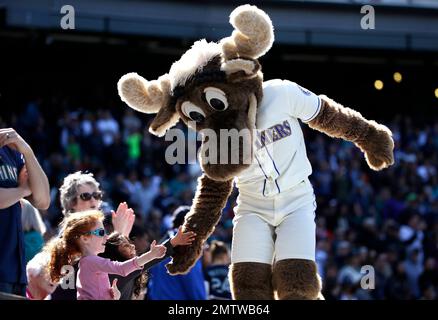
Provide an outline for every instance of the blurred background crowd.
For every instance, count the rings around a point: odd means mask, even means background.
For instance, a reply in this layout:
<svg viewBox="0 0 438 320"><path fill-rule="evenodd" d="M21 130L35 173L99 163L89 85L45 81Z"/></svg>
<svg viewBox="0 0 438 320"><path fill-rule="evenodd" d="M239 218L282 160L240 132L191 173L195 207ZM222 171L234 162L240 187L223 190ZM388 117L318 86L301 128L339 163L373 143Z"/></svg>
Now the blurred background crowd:
<svg viewBox="0 0 438 320"><path fill-rule="evenodd" d="M438 123L417 125L411 117L397 116L388 123L395 140L395 166L380 172L372 172L366 165L361 152L351 143L332 139L303 126L309 159L313 165L312 181L317 197L317 262L324 285L323 293L327 299L437 299L438 280L438 175L436 165L438 161ZM135 210L136 220L131 236L139 253L147 251L151 241L160 239L172 225L172 212L180 205L191 205L200 169L198 164L170 165L164 160L165 149L171 143L155 137L147 132L149 118L134 112L120 104L117 108L90 110L73 105L67 100L40 97L27 103L23 112L0 120L0 127L14 127L33 148L49 179L51 188L51 206L47 211L41 212L45 227L25 226L30 247L27 259L31 259L43 244L31 240L36 231L46 240L57 233L57 226L62 218L58 190L67 175L80 170L93 173L104 191L103 211L107 214L125 200ZM219 240L231 245L233 209L239 191L235 190L228 202L220 222L209 241ZM365 266L372 266L375 282L370 283L372 290L365 289L360 280L370 271ZM180 125L190 140L196 136Z"/></svg>
<svg viewBox="0 0 438 320"><path fill-rule="evenodd" d="M137 72L148 79L157 79L197 39L217 40L230 34L229 13L238 5L248 2L257 5L269 14L275 26L275 45L261 60L265 79L280 78L294 81L318 94L326 94L335 100L359 111L366 117L387 125L393 132L395 143L395 165L376 173L368 168L360 150L350 143L330 138L303 125L308 156L313 166L313 174L309 177L315 189L318 207L316 211L317 238L316 259L323 282L323 293L326 299L438 299L438 108L437 55L438 19L437 0L420 0L204 1L142 0L122 1L76 0L70 2L75 10L75 29L64 30L60 26L62 1L2 0L0 4L0 71L0 128L12 127L29 143L49 179L51 190L51 205L47 211L40 211L43 222L25 221L27 261L37 253L48 239L57 234L57 227L62 218L58 191L66 176L79 170L93 173L104 193L103 210L107 215L125 200L136 213L136 221L130 235L139 253L147 251L152 240L160 240L172 226L172 212L181 205L191 205L200 168L197 164L167 164L164 151L171 143L146 132L152 117L129 110L117 96L116 83L124 73ZM223 212L222 218L208 242L219 240L231 246L233 210L238 193L235 189ZM371 4L375 10L375 29L364 30L360 25L365 15L361 10L363 4ZM214 282L208 274L211 251L206 248L203 261L205 280ZM213 245L221 255L220 264L229 261L225 247ZM194 141L197 137L180 123L187 140ZM220 285L224 292L228 290L226 282Z"/></svg>

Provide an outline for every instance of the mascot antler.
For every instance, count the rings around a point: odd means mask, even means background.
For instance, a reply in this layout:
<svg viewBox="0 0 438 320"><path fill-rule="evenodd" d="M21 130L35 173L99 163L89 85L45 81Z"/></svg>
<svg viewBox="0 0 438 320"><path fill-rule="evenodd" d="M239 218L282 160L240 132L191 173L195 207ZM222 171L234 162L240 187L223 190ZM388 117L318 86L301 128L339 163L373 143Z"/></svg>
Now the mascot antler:
<svg viewBox="0 0 438 320"><path fill-rule="evenodd" d="M256 76L261 67L255 59L262 56L271 48L274 41L274 35L272 22L266 13L254 6L248 5L244 5L235 9L230 16L230 23L235 29L230 37L225 38L220 41L222 48L222 55L224 62L221 67L228 75L242 71L250 78Z"/></svg>
<svg viewBox="0 0 438 320"><path fill-rule="evenodd" d="M230 23L235 29L230 37L225 38L221 40L223 53L225 60L230 60L241 57L256 59L265 54L271 47L274 41L273 25L269 17L266 13L254 6L248 5L243 5L235 9L230 16Z"/></svg>

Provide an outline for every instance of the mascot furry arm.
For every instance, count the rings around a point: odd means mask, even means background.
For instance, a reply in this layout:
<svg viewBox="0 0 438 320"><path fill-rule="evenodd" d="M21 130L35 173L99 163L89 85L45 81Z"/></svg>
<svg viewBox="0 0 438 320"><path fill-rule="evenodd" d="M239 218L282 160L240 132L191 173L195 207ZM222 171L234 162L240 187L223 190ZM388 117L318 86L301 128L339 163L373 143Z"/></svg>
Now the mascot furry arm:
<svg viewBox="0 0 438 320"><path fill-rule="evenodd" d="M352 142L364 152L367 163L372 170L380 170L388 167L394 163L393 153L394 145L391 132L386 126L379 124L372 120L367 120L358 112L349 108L344 107L323 95L319 95L322 101L322 107L317 117L307 124L312 128L325 133L331 137L340 138Z"/></svg>
<svg viewBox="0 0 438 320"><path fill-rule="evenodd" d="M153 81L148 81L133 72L120 78L118 85L119 96L132 108L143 113L158 113L150 125L150 132L158 136L162 136L181 119L190 127L190 121L195 121L197 125L196 130L207 128L216 131L222 128L255 129L257 108L263 97L262 76L257 58L265 54L271 47L274 39L272 23L268 16L262 11L253 6L243 5L234 10L229 19L234 28L233 34L217 43L209 43L200 40L176 62L172 65L170 72ZM196 232L197 237L192 246L176 246L173 260L166 266L171 274L187 273L202 253L202 245L214 229L232 189L233 178L247 167L242 161L238 165L226 164L206 164L201 157L201 163L204 173L198 180L197 190L191 210L186 217L183 229ZM365 119L356 111L346 108L324 96L320 96L323 103L318 115L308 123L310 127L325 133L332 137L341 138L353 142L364 152L367 163L373 170L379 170L393 164L393 142L390 131L384 126ZM205 92L211 85L227 93L229 106L227 110L220 110L205 100Z"/></svg>

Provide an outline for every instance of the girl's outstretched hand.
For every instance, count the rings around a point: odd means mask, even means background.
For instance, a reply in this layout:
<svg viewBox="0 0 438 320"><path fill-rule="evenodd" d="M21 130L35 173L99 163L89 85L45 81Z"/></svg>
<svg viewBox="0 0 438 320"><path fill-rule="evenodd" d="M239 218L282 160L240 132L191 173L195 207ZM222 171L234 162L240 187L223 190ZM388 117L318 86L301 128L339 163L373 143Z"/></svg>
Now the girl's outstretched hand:
<svg viewBox="0 0 438 320"><path fill-rule="evenodd" d="M156 258L161 258L165 255L166 251L166 247L162 245L156 245L156 240L154 240L151 244L150 251L153 257L154 256Z"/></svg>
<svg viewBox="0 0 438 320"><path fill-rule="evenodd" d="M184 232L182 230L182 226L180 226L176 235L170 240L172 247L174 247L182 245L191 245L195 239L196 233L192 231Z"/></svg>

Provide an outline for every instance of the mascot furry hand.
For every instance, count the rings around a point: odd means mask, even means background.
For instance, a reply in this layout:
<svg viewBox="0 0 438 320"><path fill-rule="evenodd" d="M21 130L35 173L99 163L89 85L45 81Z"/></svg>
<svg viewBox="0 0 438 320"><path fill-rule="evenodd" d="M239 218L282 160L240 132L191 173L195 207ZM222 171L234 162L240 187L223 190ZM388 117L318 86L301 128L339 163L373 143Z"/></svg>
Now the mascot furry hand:
<svg viewBox="0 0 438 320"><path fill-rule="evenodd" d="M393 164L393 136L388 128L373 121L366 120L360 113L345 107L322 95L318 96L291 81L278 79L263 82L261 67L257 59L269 50L274 40L272 23L269 17L255 6L245 5L235 9L230 16L230 22L234 28L233 34L217 43L208 43L204 40L198 41L173 65L168 73L153 81L148 81L133 72L123 76L118 83L119 96L132 108L143 113L157 113L149 128L151 133L161 136L181 119L189 126L202 133L207 129L217 134L216 155L229 160L233 155L239 157L237 162L212 161L211 143L209 153L205 150L211 139L203 133L200 160L204 173L199 179L196 193L191 210L186 217L183 229L196 232L197 237L194 245L177 247L172 261L166 266L171 274L187 273L202 253L202 245L214 229L232 189L234 178L239 189L238 205L235 209L230 277L232 293L235 299L316 299L320 297L321 285L315 262L315 197L308 177L311 173L311 167L306 155L304 139L298 119L315 129L332 137L341 138L352 142L361 149L370 168L380 170ZM251 145L250 164L241 145L223 154L218 146L229 143L221 140L220 129L234 129L248 133L242 136L243 142Z"/></svg>

